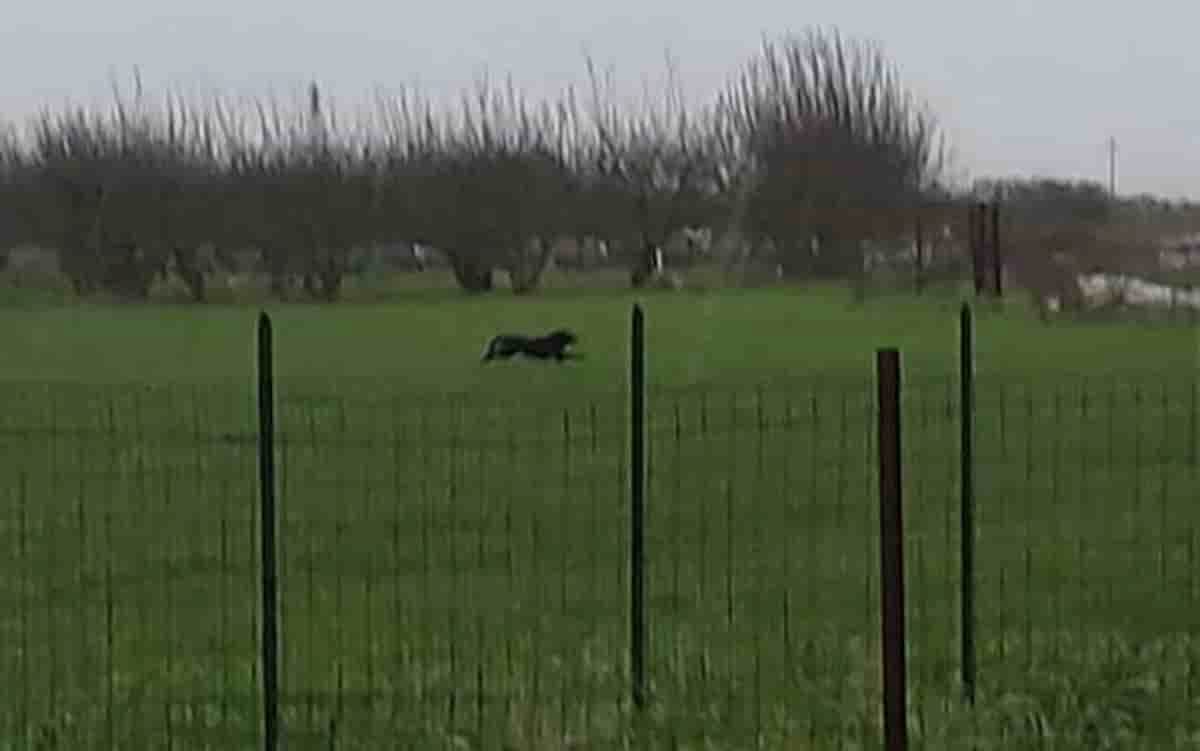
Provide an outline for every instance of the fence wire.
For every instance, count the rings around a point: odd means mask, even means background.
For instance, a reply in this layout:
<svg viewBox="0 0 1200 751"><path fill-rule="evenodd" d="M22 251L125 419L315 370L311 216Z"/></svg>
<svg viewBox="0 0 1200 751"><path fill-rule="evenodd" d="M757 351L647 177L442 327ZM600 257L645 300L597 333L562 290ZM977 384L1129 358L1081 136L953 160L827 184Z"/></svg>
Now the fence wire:
<svg viewBox="0 0 1200 751"><path fill-rule="evenodd" d="M508 748L749 746L775 748L876 745L880 742L879 533L874 387L870 380L813 379L747 389L659 389L648 397L647 582L649 711L639 716L629 704L629 419L627 402L614 394L557 405L397 400L346 384L331 388L281 380L278 395L282 721L290 747ZM960 684L960 415L957 378L908 379L902 403L911 724L918 743L966 743L985 731L1017 741L1048 731L1080 745L1128 731L1168 746L1197 729L1197 506L1200 488L1195 381L1177 376L998 381L983 376L975 400L979 711L964 710ZM249 748L260 742L259 581L255 408L250 388L15 386L6 389L0 413L0 668L8 678L0 707L1 748Z"/></svg>
<svg viewBox="0 0 1200 751"><path fill-rule="evenodd" d="M255 593L258 579L255 518L254 443L244 441L253 412L249 393L218 389L145 387L19 386L6 386L0 423L0 453L5 470L0 517L0 671L6 676L4 697L0 702L0 726L7 748L241 747L253 742L258 707Z"/></svg>
<svg viewBox="0 0 1200 751"><path fill-rule="evenodd" d="M1065 709L1116 729L1156 729L1163 748L1173 744L1171 729L1185 730L1182 718L1197 716L1197 564L1196 557L1200 463L1197 451L1197 394L1195 378L1162 375L1143 378L1084 377L1056 382L980 382L978 403L979 439L979 558L981 675L1001 687L1048 705L1055 690L1076 704Z"/></svg>
<svg viewBox="0 0 1200 751"><path fill-rule="evenodd" d="M574 409L493 411L456 403L418 406L351 398L289 400L284 385L281 427L282 567L286 725L307 734L328 734L349 745L384 736L419 748L436 740L458 737L472 746L496 747L502 739L518 747L547 747L616 730L626 720L623 695L625 491L622 480L623 404L590 403Z"/></svg>

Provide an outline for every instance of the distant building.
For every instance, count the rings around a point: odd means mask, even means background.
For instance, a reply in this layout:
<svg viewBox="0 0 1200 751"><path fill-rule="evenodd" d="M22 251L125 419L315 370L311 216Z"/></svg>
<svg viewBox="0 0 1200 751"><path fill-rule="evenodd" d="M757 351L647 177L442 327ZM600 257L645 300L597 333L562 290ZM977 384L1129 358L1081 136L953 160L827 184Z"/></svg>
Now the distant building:
<svg viewBox="0 0 1200 751"><path fill-rule="evenodd" d="M1200 233L1192 233L1171 239L1163 243L1159 252L1159 264L1161 268L1176 271L1191 268L1200 267Z"/></svg>

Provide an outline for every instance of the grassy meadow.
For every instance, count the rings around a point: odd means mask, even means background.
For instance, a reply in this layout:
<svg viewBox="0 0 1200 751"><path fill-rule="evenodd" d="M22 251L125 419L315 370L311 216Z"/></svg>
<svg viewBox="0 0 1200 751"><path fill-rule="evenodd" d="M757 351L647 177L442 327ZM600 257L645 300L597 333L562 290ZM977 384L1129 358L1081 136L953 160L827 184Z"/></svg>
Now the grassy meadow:
<svg viewBox="0 0 1200 751"><path fill-rule="evenodd" d="M856 304L840 289L791 287L632 293L555 285L535 297L468 298L446 289L361 289L337 306L269 304L277 344L283 723L287 748L599 749L603 748L844 749L880 747L879 571L873 364L875 347L899 346L905 367L904 450L911 740L920 748L1164 749L1200 747L1200 583L1195 329L1184 325L1060 321L1047 326L1016 301L977 308L978 702L971 710L960 700L957 296L878 295ZM0 674L0 748L253 748L259 739L257 483L253 373L256 303L232 299L212 306L67 304L9 289L0 317ZM634 299L646 307L649 387L648 568L650 708L635 716L628 699L627 339ZM518 361L480 365L480 349L494 332L575 329L586 359L562 365Z"/></svg>

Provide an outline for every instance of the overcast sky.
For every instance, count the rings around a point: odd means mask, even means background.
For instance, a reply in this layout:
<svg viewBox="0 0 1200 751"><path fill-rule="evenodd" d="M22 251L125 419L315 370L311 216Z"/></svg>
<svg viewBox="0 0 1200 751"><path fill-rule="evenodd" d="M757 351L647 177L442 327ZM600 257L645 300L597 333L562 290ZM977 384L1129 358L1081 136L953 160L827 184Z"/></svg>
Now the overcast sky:
<svg viewBox="0 0 1200 751"><path fill-rule="evenodd" d="M114 72L128 82L136 65L148 90L218 90L232 94L295 93L312 78L340 101L366 100L377 87L394 89L415 82L432 95L452 94L472 85L479 71L512 75L519 86L536 96L552 94L571 82L585 82L584 49L601 65L612 66L618 83L636 92L644 76L662 77L666 49L676 58L688 95L700 98L719 88L758 48L764 34L773 37L817 24L880 43L909 85L931 105L945 127L962 170L970 176L1049 175L1107 180L1107 138L1118 139L1118 190L1200 198L1200 1L1182 0L1101 3L1094 0L907 0L901 3L878 0L588 0L503 0L444 2L433 0L197 0L185 4L168 0L9 2L0 22L0 110L6 119L21 119L44 106L105 101Z"/></svg>

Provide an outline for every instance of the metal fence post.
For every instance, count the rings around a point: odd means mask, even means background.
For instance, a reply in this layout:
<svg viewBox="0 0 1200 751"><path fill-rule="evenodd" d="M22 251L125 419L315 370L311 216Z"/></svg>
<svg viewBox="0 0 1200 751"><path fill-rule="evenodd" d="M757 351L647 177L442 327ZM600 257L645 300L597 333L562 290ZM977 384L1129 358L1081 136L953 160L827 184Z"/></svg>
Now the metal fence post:
<svg viewBox="0 0 1200 751"><path fill-rule="evenodd" d="M981 296L985 293L986 263L984 252L985 229L983 225L985 213L983 203L972 201L968 204L969 214L968 229L974 290L976 297Z"/></svg>
<svg viewBox="0 0 1200 751"><path fill-rule="evenodd" d="M876 359L878 399L878 452L881 537L881 574L884 728L886 751L907 751L905 602L903 553L902 474L900 389L900 356L897 348L878 349Z"/></svg>
<svg viewBox="0 0 1200 751"><path fill-rule="evenodd" d="M1003 298L1003 262L1001 246L1000 209L1000 202L997 198L991 205L991 252L993 271L993 295L998 299Z"/></svg>
<svg viewBox="0 0 1200 751"><path fill-rule="evenodd" d="M1200 384L1194 380L1192 384L1191 399L1189 440L1190 446L1190 460L1193 468L1200 466Z"/></svg>
<svg viewBox="0 0 1200 751"><path fill-rule="evenodd" d="M264 312L259 315L258 330L258 360L257 379L258 385L260 513L261 595L261 651L263 730L263 751L277 751L279 731L279 688L278 661L279 627L276 534L277 526L274 440L274 394L272 326L269 316Z"/></svg>
<svg viewBox="0 0 1200 751"><path fill-rule="evenodd" d="M975 391L974 374L974 324L972 310L969 303L963 303L960 315L960 472L961 570L960 574L961 596L961 663L962 679L966 700L973 705L975 699L976 667L975 638L975 539L974 507L975 503L974 450Z"/></svg>
<svg viewBox="0 0 1200 751"><path fill-rule="evenodd" d="M639 710L645 707L646 699L645 666L647 633L645 607L645 362L644 315L640 305L635 304L632 311L630 379L631 429L630 482L631 512L630 557L630 656L633 705Z"/></svg>
<svg viewBox="0 0 1200 751"><path fill-rule="evenodd" d="M917 294L921 294L925 290L926 276L925 269L926 261L925 257L924 228L923 220L919 208L915 223L915 289Z"/></svg>

